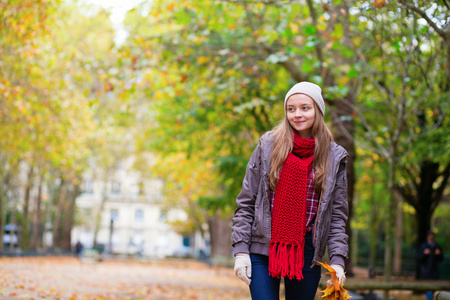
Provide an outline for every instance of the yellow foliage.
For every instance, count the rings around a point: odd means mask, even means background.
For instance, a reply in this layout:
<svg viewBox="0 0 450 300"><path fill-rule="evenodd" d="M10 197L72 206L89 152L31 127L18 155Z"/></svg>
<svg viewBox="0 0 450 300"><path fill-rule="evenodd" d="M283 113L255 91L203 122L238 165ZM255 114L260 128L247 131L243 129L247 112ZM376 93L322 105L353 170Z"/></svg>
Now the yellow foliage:
<svg viewBox="0 0 450 300"><path fill-rule="evenodd" d="M289 25L291 30L293 34L295 34L299 33L299 27L298 25L294 23L290 23Z"/></svg>
<svg viewBox="0 0 450 300"><path fill-rule="evenodd" d="M340 76L337 80L337 83L343 86L346 86L348 84L349 80L350 80L348 76L342 75L344 76Z"/></svg>
<svg viewBox="0 0 450 300"><path fill-rule="evenodd" d="M378 143L383 143L384 141L384 139L378 136L378 137L375 138Z"/></svg>
<svg viewBox="0 0 450 300"><path fill-rule="evenodd" d="M156 91L155 94L155 98L160 99L162 99L164 95L161 91Z"/></svg>
<svg viewBox="0 0 450 300"><path fill-rule="evenodd" d="M205 56L200 56L197 58L197 62L200 64L203 64L209 62L210 58Z"/></svg>
<svg viewBox="0 0 450 300"><path fill-rule="evenodd" d="M320 19L321 22L317 25L317 30L320 31L324 32L326 29L327 24L325 19L323 15L322 16Z"/></svg>
<svg viewBox="0 0 450 300"><path fill-rule="evenodd" d="M262 76L260 84L260 88L264 90L268 85L269 82L268 81L266 76Z"/></svg>
<svg viewBox="0 0 450 300"><path fill-rule="evenodd" d="M407 213L413 215L416 213L415 209L409 204L405 202L403 202L402 208L404 213Z"/></svg>
<svg viewBox="0 0 450 300"><path fill-rule="evenodd" d="M175 3L172 3L167 6L167 10L172 11L173 11L175 7Z"/></svg>

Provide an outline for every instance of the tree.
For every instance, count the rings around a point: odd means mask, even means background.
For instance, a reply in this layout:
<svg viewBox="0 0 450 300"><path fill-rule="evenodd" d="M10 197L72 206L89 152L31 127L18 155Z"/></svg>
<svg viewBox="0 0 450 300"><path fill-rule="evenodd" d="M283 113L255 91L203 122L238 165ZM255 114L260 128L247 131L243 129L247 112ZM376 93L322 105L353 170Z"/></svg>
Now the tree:
<svg viewBox="0 0 450 300"><path fill-rule="evenodd" d="M389 206L386 229L385 274L385 280L389 281L392 270L392 250L394 221L397 208L395 197L397 183L402 181L400 171L404 160L413 149L410 142L425 138L429 142L428 138L436 133L431 126L425 131L419 130L417 114L423 111L434 110L435 105L439 105L441 97L439 81L440 71L438 64L440 57L440 51L434 47L434 37L425 33L422 24L413 16L393 5L389 10L398 12L388 17L382 9L368 18L378 22L368 22L370 31L364 57L367 62L366 71L368 82L367 86L364 90L365 100L365 112L358 111L364 133L364 139L368 140L370 145L364 145L386 159L388 170L387 186L389 193ZM380 115L386 115L386 121L381 123L376 122ZM397 69L397 65L403 65L402 71ZM373 115L368 121L368 116L374 112L377 116ZM387 35L386 27L390 29ZM381 94L374 96L373 92ZM423 215L421 211L416 214Z"/></svg>
<svg viewBox="0 0 450 300"><path fill-rule="evenodd" d="M38 73L32 70L29 58L39 49L39 41L49 33L48 26L52 23L50 19L61 1L44 1L39 5L35 5L34 1L10 1L1 5L0 12L1 19L0 24L0 62L2 66L0 73L0 87L1 91L0 120L1 126L8 129L0 133L2 154L1 154L2 162L1 166L4 172L0 172L3 176L0 191L0 224L3 231L5 213L3 208L5 203L4 199L10 189L9 185L13 176L17 175L18 166L23 157L23 152L31 148L30 135L26 133L28 126L32 126L35 120L30 112L37 107L42 107L40 103L23 101L27 96L35 100L34 96L36 89L33 83ZM3 239L0 243L0 249L3 249ZM27 211L24 220L27 225ZM19 135L22 139L16 139Z"/></svg>
<svg viewBox="0 0 450 300"><path fill-rule="evenodd" d="M65 183L60 198L56 197L59 209L54 212L56 218L53 229L55 236L55 247L62 247L70 251L70 226L73 215L73 200L81 183L80 178L87 165L87 158L90 153L88 142L95 130L94 114L98 101L97 97L107 92L106 71L109 62L115 62L111 48L113 44L113 30L107 13L101 10L95 15L89 16L75 3L67 3L63 4L59 1L44 1L40 5L30 1L12 1L2 7L2 12L1 63L0 80L3 96L0 113L0 124L9 130L0 132L2 167L6 172L2 180L1 199L13 188L11 177L19 176L19 163L27 165L30 172L28 183L24 188L23 210L20 215L22 222L21 248L28 249L30 225L29 216L33 212L29 210L31 200L30 196L37 178L46 173L56 173L60 180ZM37 233L42 226L37 220L33 225L32 231ZM39 238L33 237L33 247L37 247ZM36 216L42 212L37 204ZM58 237L62 233L62 245ZM20 203L12 203L14 208ZM70 27L71 34L66 34Z"/></svg>
<svg viewBox="0 0 450 300"><path fill-rule="evenodd" d="M436 55L442 56L442 63L445 67L446 80L439 80L435 82L442 94L439 101L433 109L417 111L417 126L422 134L421 139L417 139L418 147L414 157L404 165L403 170L405 181L398 184L397 188L405 200L409 203L419 212L417 219L418 232L416 246L426 240L426 234L431 228L431 218L436 208L444 198L444 192L450 176L450 162L448 161L449 143L445 143L443 147L433 147L440 144L441 139L445 140L449 133L446 115L448 108L448 99L450 91L450 34L449 13L449 4L445 2L432 5L427 3L406 1L399 1L402 7L406 8L410 14L425 21L428 26L423 26L422 31L426 36L439 36L445 49L445 54L441 54L439 50L435 50ZM433 41L432 47L440 49L439 41ZM427 82L431 85L433 81L427 78ZM423 67L423 72L429 71Z"/></svg>

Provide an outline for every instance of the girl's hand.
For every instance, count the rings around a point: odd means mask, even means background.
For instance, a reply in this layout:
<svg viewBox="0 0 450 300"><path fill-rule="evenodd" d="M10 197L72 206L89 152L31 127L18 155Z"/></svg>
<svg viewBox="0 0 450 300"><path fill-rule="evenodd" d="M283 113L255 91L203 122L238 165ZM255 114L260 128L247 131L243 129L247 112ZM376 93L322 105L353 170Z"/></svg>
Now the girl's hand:
<svg viewBox="0 0 450 300"><path fill-rule="evenodd" d="M235 262L234 271L236 276L243 281L248 285L250 285L251 281L251 261L248 253L237 253L235 257Z"/></svg>
<svg viewBox="0 0 450 300"><path fill-rule="evenodd" d="M340 285L345 282L346 278L344 271L344 268L340 265L339 265L334 264L330 266L336 271L336 277L337 277L339 281L339 285ZM327 284L328 284L332 285L331 280L328 280Z"/></svg>

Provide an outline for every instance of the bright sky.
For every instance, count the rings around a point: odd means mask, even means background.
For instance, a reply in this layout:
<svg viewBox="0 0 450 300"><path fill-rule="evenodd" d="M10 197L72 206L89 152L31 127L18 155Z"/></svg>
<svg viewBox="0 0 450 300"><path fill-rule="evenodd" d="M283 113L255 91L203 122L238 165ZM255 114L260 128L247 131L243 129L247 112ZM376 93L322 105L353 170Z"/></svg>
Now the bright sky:
<svg viewBox="0 0 450 300"><path fill-rule="evenodd" d="M103 7L111 11L111 20L113 24L116 31L116 36L115 41L119 44L123 43L127 36L127 32L124 30L123 23L124 18L127 11L131 9L144 2L146 2L150 6L153 0L83 0L79 2Z"/></svg>

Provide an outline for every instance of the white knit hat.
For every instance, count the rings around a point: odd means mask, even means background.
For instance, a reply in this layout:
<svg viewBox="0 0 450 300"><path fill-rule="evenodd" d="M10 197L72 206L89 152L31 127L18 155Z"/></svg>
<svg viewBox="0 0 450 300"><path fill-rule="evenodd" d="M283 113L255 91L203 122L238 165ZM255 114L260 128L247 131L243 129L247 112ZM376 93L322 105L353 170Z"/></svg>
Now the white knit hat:
<svg viewBox="0 0 450 300"><path fill-rule="evenodd" d="M317 85L313 83L304 81L296 84L290 89L286 95L284 102L285 107L286 105L287 99L294 94L304 94L312 98L324 116L325 112L325 105L321 92L321 88Z"/></svg>

